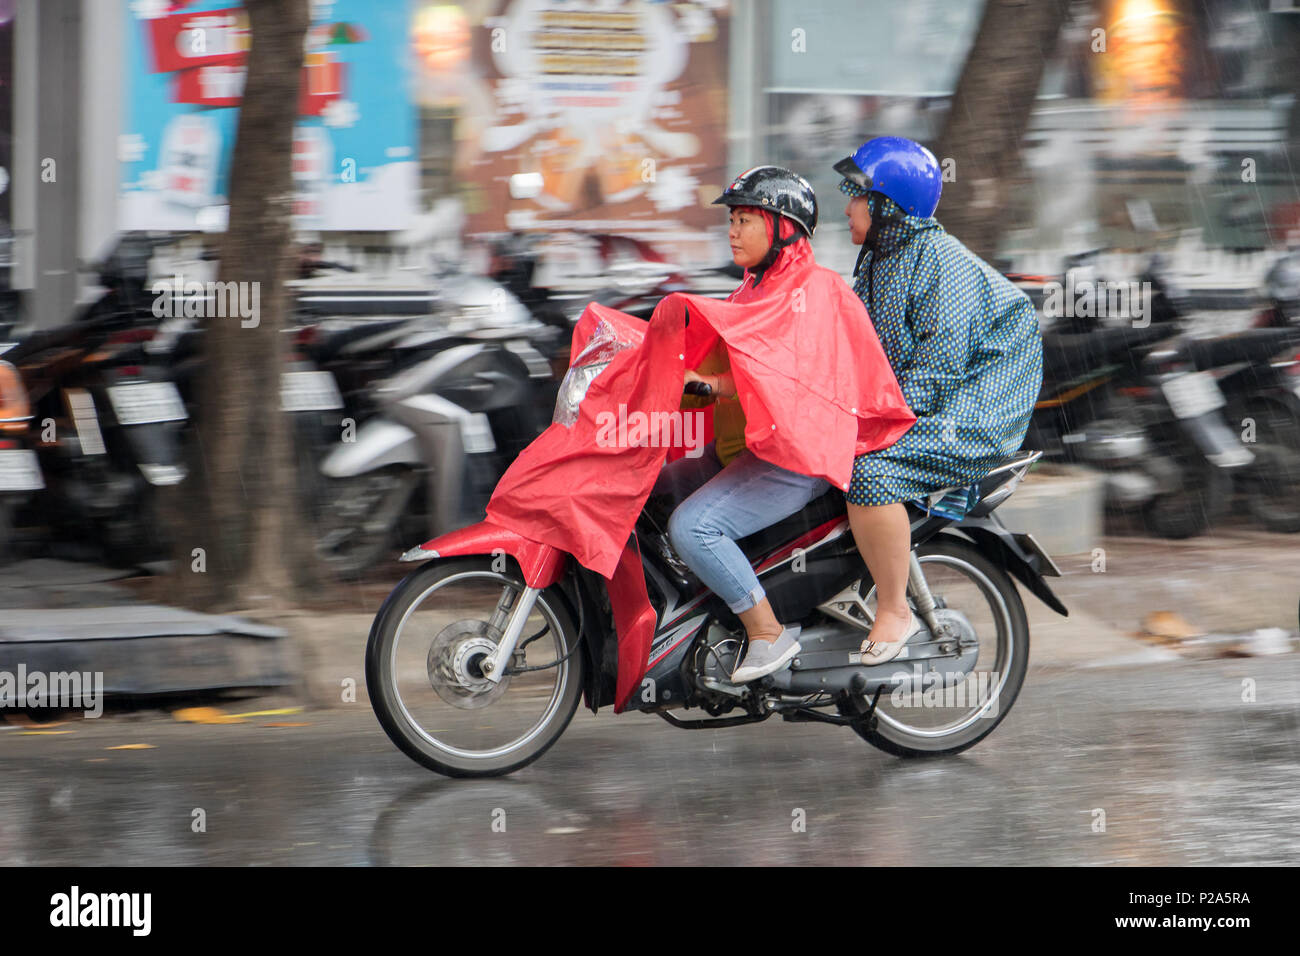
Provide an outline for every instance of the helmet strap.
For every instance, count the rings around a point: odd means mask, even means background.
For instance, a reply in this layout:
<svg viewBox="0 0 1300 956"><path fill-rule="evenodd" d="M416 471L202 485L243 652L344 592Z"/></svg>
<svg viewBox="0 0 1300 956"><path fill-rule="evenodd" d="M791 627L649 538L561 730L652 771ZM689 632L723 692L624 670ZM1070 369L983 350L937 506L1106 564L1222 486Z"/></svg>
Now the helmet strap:
<svg viewBox="0 0 1300 956"><path fill-rule="evenodd" d="M803 236L802 228L796 223L790 237L781 238L780 231L782 216L767 210L761 210L768 216L771 223L773 239L770 248L762 260L750 271L754 276L754 284L755 288L766 273L772 266L783 249L798 242Z"/></svg>
<svg viewBox="0 0 1300 956"><path fill-rule="evenodd" d="M871 201L871 197L883 195L878 193L872 193L868 195L872 211L872 222L866 234L854 269L854 274L858 271L867 253L876 249L881 230L894 222L896 217L892 215L885 215L883 211L884 203L877 201Z"/></svg>

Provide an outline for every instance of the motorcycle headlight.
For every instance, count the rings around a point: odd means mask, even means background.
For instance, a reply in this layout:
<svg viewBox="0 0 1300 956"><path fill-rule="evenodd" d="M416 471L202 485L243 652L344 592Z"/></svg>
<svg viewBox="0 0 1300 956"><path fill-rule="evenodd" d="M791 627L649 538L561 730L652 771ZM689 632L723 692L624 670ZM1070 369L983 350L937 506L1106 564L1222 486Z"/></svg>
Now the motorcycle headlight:
<svg viewBox="0 0 1300 956"><path fill-rule="evenodd" d="M620 339L615 329L607 321L601 321L565 375L559 388L552 421L569 427L577 420L579 405L587 393L591 383L609 364L618 353L626 349L635 347L634 343Z"/></svg>
<svg viewBox="0 0 1300 956"><path fill-rule="evenodd" d="M608 360L591 364L572 366L565 375L558 390L556 403L552 421L570 427L577 419L579 406L591 383L608 365Z"/></svg>

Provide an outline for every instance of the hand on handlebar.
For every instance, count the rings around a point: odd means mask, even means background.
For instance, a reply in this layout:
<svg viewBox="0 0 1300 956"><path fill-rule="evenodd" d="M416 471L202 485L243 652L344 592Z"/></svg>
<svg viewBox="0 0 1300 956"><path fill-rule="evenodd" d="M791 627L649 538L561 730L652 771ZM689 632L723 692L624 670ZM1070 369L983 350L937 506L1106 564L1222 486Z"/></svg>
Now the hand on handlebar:
<svg viewBox="0 0 1300 956"><path fill-rule="evenodd" d="M708 398L713 397L714 390L714 382L712 378L703 376L692 370L687 369L684 374L684 383L683 390L684 394Z"/></svg>

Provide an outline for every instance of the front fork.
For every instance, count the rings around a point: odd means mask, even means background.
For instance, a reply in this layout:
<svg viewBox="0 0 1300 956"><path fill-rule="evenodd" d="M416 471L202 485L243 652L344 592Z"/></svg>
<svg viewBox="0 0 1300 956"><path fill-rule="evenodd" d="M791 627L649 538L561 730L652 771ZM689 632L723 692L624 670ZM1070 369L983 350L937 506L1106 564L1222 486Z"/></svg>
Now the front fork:
<svg viewBox="0 0 1300 956"><path fill-rule="evenodd" d="M502 636L494 652L482 661L479 666L484 676L493 683L499 683L505 672L505 665L512 657L526 621L532 611L540 592L540 588L526 587L520 592L506 587L489 622L489 626L502 632Z"/></svg>

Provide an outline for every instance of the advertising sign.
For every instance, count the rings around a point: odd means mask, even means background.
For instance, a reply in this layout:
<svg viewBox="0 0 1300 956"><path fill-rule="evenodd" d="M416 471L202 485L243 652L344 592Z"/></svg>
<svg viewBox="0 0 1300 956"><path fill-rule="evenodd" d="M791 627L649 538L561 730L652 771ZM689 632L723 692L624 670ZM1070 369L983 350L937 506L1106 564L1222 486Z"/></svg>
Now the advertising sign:
<svg viewBox="0 0 1300 956"><path fill-rule="evenodd" d="M122 225L123 229L186 230L224 228L231 159L251 40L246 10L228 0L133 0L128 5L124 136L120 140ZM298 226L315 230L399 230L409 227L416 206L417 172L415 113L409 93L409 36L411 4L403 0L315 0L303 55L299 115L292 152Z"/></svg>
<svg viewBox="0 0 1300 956"><path fill-rule="evenodd" d="M470 183L468 231L580 229L675 240L720 226L725 218L707 203L726 185L727 7L725 2L666 3L647 0L507 0L493 4L493 13L467 29L473 54L469 82L461 85L462 101L475 107L463 139L473 146L458 153L459 181ZM527 194L511 188L512 182L530 184Z"/></svg>

